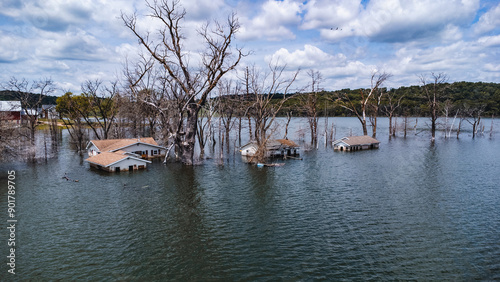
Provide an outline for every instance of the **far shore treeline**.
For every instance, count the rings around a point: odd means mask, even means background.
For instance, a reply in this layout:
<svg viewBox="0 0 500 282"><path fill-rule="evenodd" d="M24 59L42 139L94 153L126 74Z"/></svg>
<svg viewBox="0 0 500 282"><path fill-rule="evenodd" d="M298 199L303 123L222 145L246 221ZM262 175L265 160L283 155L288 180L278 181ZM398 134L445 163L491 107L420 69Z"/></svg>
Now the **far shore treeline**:
<svg viewBox="0 0 500 282"><path fill-rule="evenodd" d="M500 111L500 83L468 82L456 82L452 83L447 83L437 86L442 88L443 94L439 96L439 102L443 103L449 103L450 115L465 107L480 107L485 108L481 116L497 116ZM392 95L393 99L400 99L400 106L396 109L394 114L398 116L430 116L429 107L422 86L401 87L389 89L385 88L379 89ZM352 112L339 106L336 102L342 95L348 95L354 104L359 104L361 100L361 92L366 93L370 89L343 89L334 91L322 91L317 93L317 108L319 116L354 116ZM307 117L307 111L304 105L306 100L301 97L309 93L300 93L298 94L289 94L290 98L284 103L278 115L285 116L291 112L294 117ZM381 108L388 104L386 94L381 102ZM274 94L273 99L277 101L284 98L283 95L278 95ZM228 97L234 99L243 95L233 95ZM247 100L255 99L252 94ZM383 112L379 115L383 116Z"/></svg>
<svg viewBox="0 0 500 282"><path fill-rule="evenodd" d="M450 115L455 113L466 107L483 107L482 117L497 116L500 111L500 83L470 82L456 82L452 83L445 83L441 85L444 95L439 96L439 103L449 103ZM395 115L400 116L429 116L429 107L423 92L422 86L404 86L397 88L381 88L380 90L391 94L396 99L400 99L400 105L395 111ZM359 103L361 99L361 92L368 89L343 89L334 91L321 91L317 93L317 106L318 116L352 116L352 112L337 105L336 100L342 95L348 95L351 100L355 103ZM295 93L286 95L287 100L280 109L278 116L286 116L291 113L292 116L299 117L306 117L307 113L304 96L309 93ZM245 104L251 104L255 99L255 95L237 94L227 95L211 98L217 100L227 100L238 101L240 105L234 107L234 116L244 116ZM16 100L14 93L12 91L4 90L0 92L0 101ZM43 104L56 104L57 96L43 96ZM282 94L274 94L272 98L275 103L285 98ZM389 102L385 99L381 101L381 106L385 105ZM37 99L37 95L33 93L33 99Z"/></svg>

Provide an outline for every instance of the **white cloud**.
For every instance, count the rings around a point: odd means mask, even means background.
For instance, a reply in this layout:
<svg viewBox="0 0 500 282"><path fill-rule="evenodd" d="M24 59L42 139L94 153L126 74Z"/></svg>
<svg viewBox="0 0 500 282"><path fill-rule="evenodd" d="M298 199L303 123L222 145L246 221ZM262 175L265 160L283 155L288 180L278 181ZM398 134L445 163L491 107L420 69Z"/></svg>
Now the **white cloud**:
<svg viewBox="0 0 500 282"><path fill-rule="evenodd" d="M295 39L295 35L290 28L290 24L296 26L300 23L301 19L299 15L301 11L301 3L292 1L293 0L276 1L268 0L261 7L258 15L252 18L249 18L244 16L240 17L241 27L238 37L243 40L251 40L263 38L269 40Z"/></svg>
<svg viewBox="0 0 500 282"><path fill-rule="evenodd" d="M354 19L343 26L341 32L334 30L333 31L323 30L321 34L326 39L337 41L342 38L352 36L364 36L369 37L372 41L387 42L401 42L410 41L421 38L432 37L439 33L451 24L462 26L468 24L473 18L479 6L479 0L466 0L462 1L458 0L431 0L421 1L413 0L409 1L389 0L371 0L364 10Z"/></svg>
<svg viewBox="0 0 500 282"><path fill-rule="evenodd" d="M304 7L307 12L304 17L304 22L301 28L308 29L324 28L328 29L340 27L353 20L358 16L362 8L360 1L348 0L336 0L332 1L328 0L313 0L306 3Z"/></svg>
<svg viewBox="0 0 500 282"><path fill-rule="evenodd" d="M35 27L39 29L57 31L65 30L71 25L76 25L84 23L91 17L94 6L92 2L88 0L76 1L66 1L48 0L46 1L24 1L20 2L20 5L4 5L2 10L4 15L15 18L22 21L31 23Z"/></svg>
<svg viewBox="0 0 500 282"><path fill-rule="evenodd" d="M485 47L493 47L500 46L500 35L495 35L497 36L488 36L482 37L478 39L478 43Z"/></svg>
<svg viewBox="0 0 500 282"><path fill-rule="evenodd" d="M372 0L368 1L354 0L285 0L281 1L267 0L182 0L181 4L186 10L186 17L183 23L184 51L191 56L190 67L196 67L200 59L198 53L206 47L196 31L207 20L216 19L223 23L231 12L235 11L242 26L233 43L247 51L253 51L252 55L244 58L239 66L256 64L266 70L268 62L279 60L291 69L303 68L298 83L309 83L306 73L307 69L319 70L325 79L321 86L328 89L367 87L372 69L376 68L390 72L394 75L386 85L396 87L418 83L417 74L441 71L448 73L450 80L483 81L500 81L498 46L500 42L500 4L481 0ZM0 83L12 75L34 79L51 76L62 87L78 92L80 83L90 78L102 78L105 82L120 74L126 57L132 62L141 50L136 37L125 26L120 18L121 12L130 15L137 11L139 30L151 32L150 39L157 39L155 31L162 26L147 17L148 12L144 0L109 0L85 0L78 2L54 0L41 1L29 0L5 0L0 2L1 23L0 28L0 66L4 72L0 73Z"/></svg>
<svg viewBox="0 0 500 282"><path fill-rule="evenodd" d="M482 34L491 31L500 27L500 4L497 5L497 6L489 10L481 16L477 23L474 26L474 31L479 34Z"/></svg>
<svg viewBox="0 0 500 282"><path fill-rule="evenodd" d="M310 68L333 64L344 64L346 59L342 54L338 54L337 56L333 56L326 53L314 46L306 44L303 50L296 50L290 53L287 49L281 48L273 54L266 57L266 62L278 62L282 65L286 65L292 68Z"/></svg>
<svg viewBox="0 0 500 282"><path fill-rule="evenodd" d="M82 30L75 30L62 33L48 33L39 38L35 47L35 55L39 56L46 59L69 60L102 61L106 61L113 56L105 45L104 45L95 37Z"/></svg>

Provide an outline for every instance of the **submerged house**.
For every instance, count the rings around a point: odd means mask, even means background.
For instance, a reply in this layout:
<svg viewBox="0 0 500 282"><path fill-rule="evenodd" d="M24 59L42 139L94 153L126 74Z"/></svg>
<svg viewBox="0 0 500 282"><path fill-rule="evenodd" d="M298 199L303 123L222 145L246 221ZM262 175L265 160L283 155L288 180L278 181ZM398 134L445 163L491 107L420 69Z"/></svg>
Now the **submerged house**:
<svg viewBox="0 0 500 282"><path fill-rule="evenodd" d="M103 152L85 160L90 164L91 167L111 172L130 171L140 169L144 169L151 161L143 159L136 155L132 153L128 153L123 151L118 151L114 152Z"/></svg>
<svg viewBox="0 0 500 282"><path fill-rule="evenodd" d="M266 157L280 157L295 156L299 155L298 150L301 148L296 143L290 140L286 139L278 139L276 140L271 140L267 141L266 146ZM240 151L242 156L251 157L255 155L258 151L258 147L257 142L253 141L241 147Z"/></svg>
<svg viewBox="0 0 500 282"><path fill-rule="evenodd" d="M97 140L91 140L87 146L87 151L89 156L86 160L92 167L112 172L129 171L146 168L147 164L152 162L147 159L165 156L166 149L163 147L158 145L154 139L150 137L146 138L115 139Z"/></svg>
<svg viewBox="0 0 500 282"><path fill-rule="evenodd" d="M375 149L379 148L380 141L370 136L365 135L363 136L356 136L344 137L333 142L334 150L337 151L354 151L370 149Z"/></svg>

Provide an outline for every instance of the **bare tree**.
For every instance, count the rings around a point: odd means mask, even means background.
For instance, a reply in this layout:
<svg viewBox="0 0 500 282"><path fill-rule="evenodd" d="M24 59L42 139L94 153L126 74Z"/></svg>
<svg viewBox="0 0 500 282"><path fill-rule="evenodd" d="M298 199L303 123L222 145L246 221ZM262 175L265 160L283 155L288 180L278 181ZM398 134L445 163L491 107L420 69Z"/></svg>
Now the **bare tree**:
<svg viewBox="0 0 500 282"><path fill-rule="evenodd" d="M366 119L368 106L373 96L377 96L375 100L379 106L383 93L376 94L383 83L393 75L384 72L380 73L374 71L371 76L371 86L369 91L366 95L364 90L360 90L361 94L361 99L358 105L358 102L351 100L349 96L345 93L341 92L338 100L337 101L338 105L354 113L360 122L362 126L363 131L363 135L368 135L367 126L367 121ZM376 133L376 120L373 125L373 136L375 137ZM376 119L376 114L375 116L375 121Z"/></svg>
<svg viewBox="0 0 500 282"><path fill-rule="evenodd" d="M83 96L75 96L70 92L66 92L63 96L59 97L56 102L57 104L56 109L59 114L64 125L68 131L72 142L76 147L77 151L81 153L84 148L85 141L88 137L85 133L85 128L82 115L81 116L80 111L77 110L83 102Z"/></svg>
<svg viewBox="0 0 500 282"><path fill-rule="evenodd" d="M5 88L13 92L16 98L21 102L21 106L24 111L27 122L26 125L30 133L30 141L33 146L35 143L35 131L38 124L38 109L42 107L42 102L44 97L51 94L55 91L55 86L52 79L48 78L30 82L24 78L20 80L12 76Z"/></svg>
<svg viewBox="0 0 500 282"><path fill-rule="evenodd" d="M11 117L11 115L6 113L1 113L0 116L0 160L4 161L12 157L19 157L18 151L15 147L19 147L20 142L19 129L16 125L12 124L9 120Z"/></svg>
<svg viewBox="0 0 500 282"><path fill-rule="evenodd" d="M467 116L466 120L467 120L468 123L472 125L472 139L473 137L474 139L477 134L481 120L481 116L485 109L486 105L482 104L481 105L473 106L472 107L468 106L465 107L465 112Z"/></svg>
<svg viewBox="0 0 500 282"><path fill-rule="evenodd" d="M91 128L98 139L107 139L110 131L114 123L116 115L118 111L115 105L115 99L118 95L118 83L113 81L109 87L103 86L101 80L88 80L81 85L84 99L83 103L78 106L75 110L79 112L90 128Z"/></svg>
<svg viewBox="0 0 500 282"><path fill-rule="evenodd" d="M269 131L273 125L278 112L289 98L286 97L292 85L296 80L299 70L292 73L290 77L285 77L285 73L286 66L280 66L276 63L269 63L269 72L265 73L261 73L254 67L248 71L249 76L248 79L243 79L244 83L248 81L249 85L247 86L254 95L254 99L252 104L247 111L254 121L255 129L253 133L254 139L257 143L258 151L253 161L260 162L265 158L265 150L267 142L272 135ZM284 95L279 99L275 99L278 93Z"/></svg>
<svg viewBox="0 0 500 282"><path fill-rule="evenodd" d="M424 74L419 76L421 84L423 89L424 95L427 99L427 102L429 109L431 117L431 140L433 141L435 140L436 124L438 118L439 108L439 100L443 94L443 89L442 85L446 83L448 78L444 73L435 74L431 72L432 80L429 84Z"/></svg>
<svg viewBox="0 0 500 282"><path fill-rule="evenodd" d="M234 13L230 16L225 25L215 22L213 30L208 22L198 32L206 44L205 51L201 53L201 59L200 66L197 70L190 68L189 63L193 57L184 49L183 41L184 37L181 25L186 13L185 9L178 9L181 1L165 1L149 3L145 1L150 12L149 17L160 22L162 26L158 31L158 44L151 38L149 33L142 34L137 27L137 15L122 15L122 19L126 27L130 29L153 60L165 70L169 77L165 78L176 92L177 99L172 102L179 104L180 114L178 128L171 137L180 151L182 163L189 165L193 164L199 110L205 103L210 92L216 87L219 80L228 72L234 69L244 55L240 49L236 49L236 54L233 54L232 41L239 28L239 23ZM134 88L144 75L139 74L136 81L130 83L130 87Z"/></svg>
<svg viewBox="0 0 500 282"><path fill-rule="evenodd" d="M208 99L203 108L202 114L200 114L197 133L199 147L200 149L200 158L203 159L205 154L205 146L208 140L213 140L213 127L212 120L217 111L216 109L220 101L213 99Z"/></svg>
<svg viewBox="0 0 500 282"><path fill-rule="evenodd" d="M306 96L306 100L305 107L307 114L308 121L310 128L311 140L311 144L313 147L317 144L318 132L318 120L319 120L317 104L318 102L318 92L322 90L319 86L322 80L322 76L320 72L311 69L306 72L311 80L311 91Z"/></svg>
<svg viewBox="0 0 500 282"><path fill-rule="evenodd" d="M393 127L393 123L392 120L397 109L400 107L401 101L404 96L405 95L398 95L395 90L391 91L388 91L386 97L387 97L387 101L386 105L383 106L382 110L387 116L389 120L389 136L395 136L396 132L395 127Z"/></svg>
<svg viewBox="0 0 500 282"><path fill-rule="evenodd" d="M449 117L451 110L452 112L453 105L452 101L448 99L443 103L443 113L445 117L445 122L444 126L445 134L445 138L448 138L451 133L451 129L450 127L450 132L448 135L448 129Z"/></svg>
<svg viewBox="0 0 500 282"><path fill-rule="evenodd" d="M241 105L241 101L239 95L235 95L240 92L240 84L233 85L233 81L229 80L222 80L219 84L218 90L219 94L219 101L218 108L219 118L221 119L224 130L224 138L222 139L223 143L225 141L227 151L229 152L230 139L230 133L233 127L236 120L234 118L237 113L240 109Z"/></svg>

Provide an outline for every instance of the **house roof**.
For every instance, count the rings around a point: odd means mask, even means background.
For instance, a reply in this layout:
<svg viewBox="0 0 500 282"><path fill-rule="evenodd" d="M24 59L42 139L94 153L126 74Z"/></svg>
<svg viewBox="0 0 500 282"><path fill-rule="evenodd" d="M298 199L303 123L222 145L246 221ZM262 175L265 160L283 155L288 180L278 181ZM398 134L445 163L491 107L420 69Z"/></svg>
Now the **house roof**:
<svg viewBox="0 0 500 282"><path fill-rule="evenodd" d="M148 163L152 163L151 162L146 160L133 157L129 155L123 154L124 153L127 153L122 151L123 153L110 152L103 152L97 155L88 158L86 161L92 163L106 167L110 166L120 161L131 158L137 161Z"/></svg>
<svg viewBox="0 0 500 282"><path fill-rule="evenodd" d="M146 144L161 148L154 139L150 137L140 138L118 139L114 139L96 140L91 140L89 144L91 143L95 145L100 152L106 152L118 150L129 146L135 144L139 143Z"/></svg>
<svg viewBox="0 0 500 282"><path fill-rule="evenodd" d="M297 148L299 147L299 145L292 141L287 139L277 139L276 141L280 143L282 145L286 147Z"/></svg>
<svg viewBox="0 0 500 282"><path fill-rule="evenodd" d="M267 150L271 149L288 148L297 148L301 147L294 142L290 140L286 139L277 139L275 140L268 140L266 144ZM253 141L241 147L241 150L243 150L247 147L253 147L257 148L257 143Z"/></svg>
<svg viewBox="0 0 500 282"><path fill-rule="evenodd" d="M0 101L0 111L4 112L5 110L6 112L13 111L22 111L21 102L19 101Z"/></svg>
<svg viewBox="0 0 500 282"><path fill-rule="evenodd" d="M333 142L333 144L337 144L342 142L345 143L350 146L357 145L362 145L377 144L381 142L372 137L365 135L363 136L356 136L344 137L340 139Z"/></svg>
<svg viewBox="0 0 500 282"><path fill-rule="evenodd" d="M49 104L45 104L40 107L45 110L46 109L50 110L51 109L55 109L56 107L56 105Z"/></svg>

